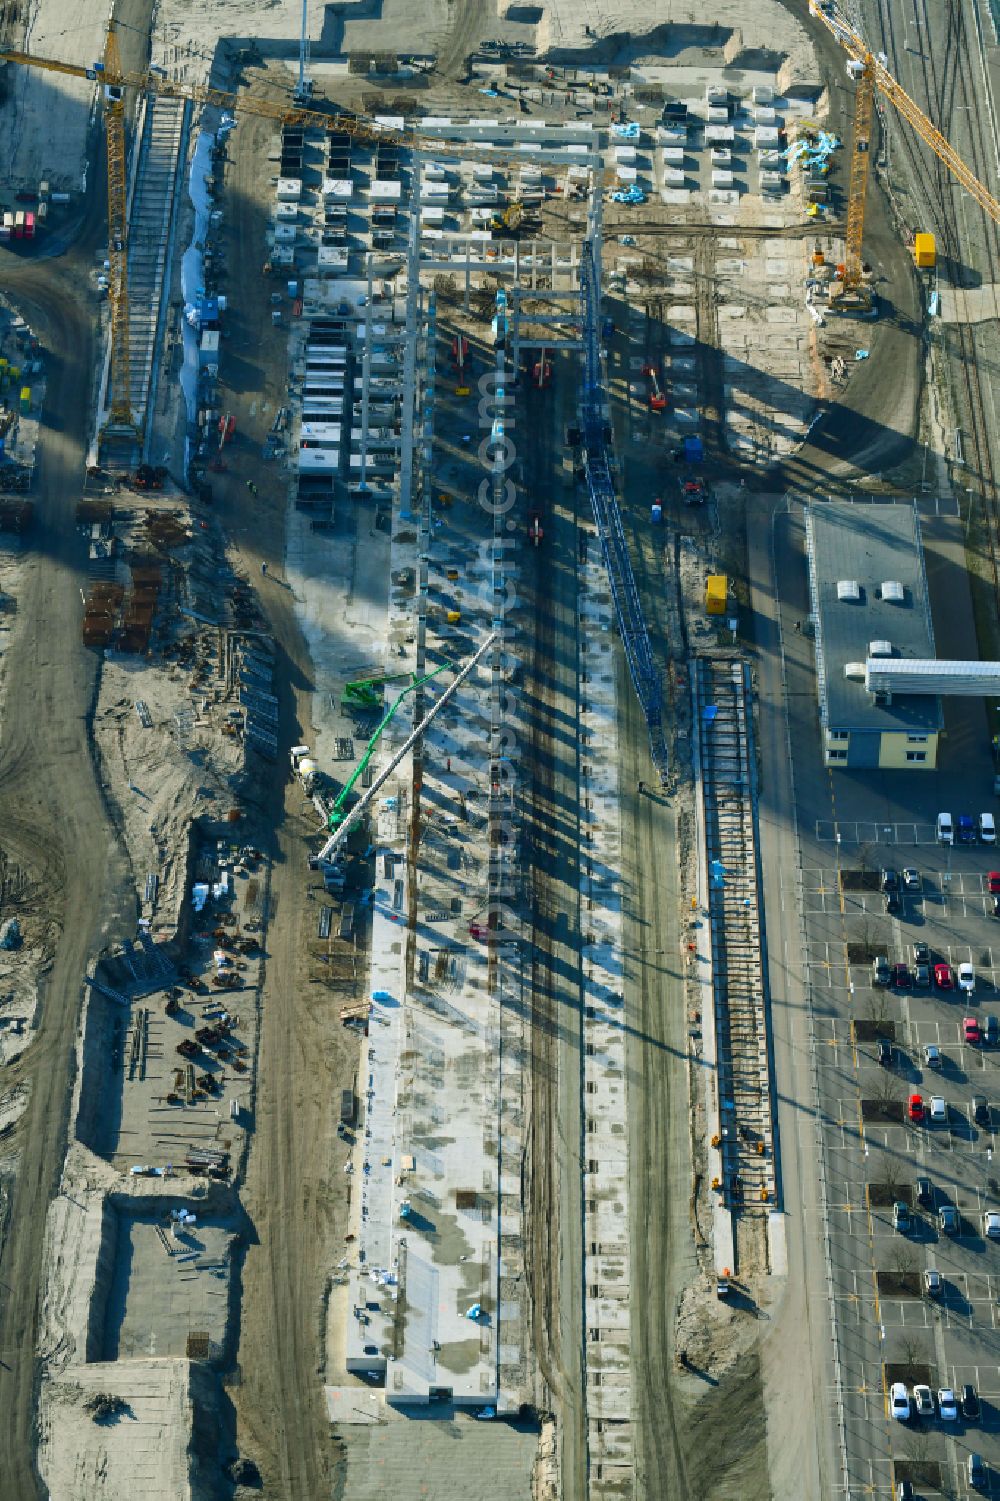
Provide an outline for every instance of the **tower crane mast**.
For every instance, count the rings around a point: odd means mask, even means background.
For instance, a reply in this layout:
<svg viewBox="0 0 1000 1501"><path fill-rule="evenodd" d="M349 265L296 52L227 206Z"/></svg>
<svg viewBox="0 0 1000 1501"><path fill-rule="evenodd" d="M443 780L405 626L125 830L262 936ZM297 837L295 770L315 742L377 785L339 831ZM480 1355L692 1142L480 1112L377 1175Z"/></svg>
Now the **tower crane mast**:
<svg viewBox="0 0 1000 1501"><path fill-rule="evenodd" d="M872 118L875 90L882 94L990 217L1000 225L1000 202L976 176L951 144L890 73L884 54L874 54L857 30L840 14L832 0L810 0L809 12L820 20L849 56L848 70L857 85L849 185L842 306L870 307L870 296L863 273L862 248L869 169Z"/></svg>

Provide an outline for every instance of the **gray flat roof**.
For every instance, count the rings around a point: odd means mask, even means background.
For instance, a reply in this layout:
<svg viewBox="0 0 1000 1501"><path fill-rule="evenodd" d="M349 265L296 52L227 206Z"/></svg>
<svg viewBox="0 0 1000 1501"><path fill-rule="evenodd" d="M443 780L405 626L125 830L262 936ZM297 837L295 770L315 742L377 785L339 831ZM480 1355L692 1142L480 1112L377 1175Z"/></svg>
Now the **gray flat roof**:
<svg viewBox="0 0 1000 1501"><path fill-rule="evenodd" d="M862 682L844 677L845 664L864 662L874 642L890 642L894 658L933 659L935 652L918 518L915 505L826 502L805 507L811 605L816 631L816 656L821 713L826 728L875 733L935 733L943 727L942 707L938 697L894 694L891 704L877 704ZM857 599L840 598L837 587L841 582L859 586ZM883 587L887 583L902 584L902 599L883 598Z"/></svg>

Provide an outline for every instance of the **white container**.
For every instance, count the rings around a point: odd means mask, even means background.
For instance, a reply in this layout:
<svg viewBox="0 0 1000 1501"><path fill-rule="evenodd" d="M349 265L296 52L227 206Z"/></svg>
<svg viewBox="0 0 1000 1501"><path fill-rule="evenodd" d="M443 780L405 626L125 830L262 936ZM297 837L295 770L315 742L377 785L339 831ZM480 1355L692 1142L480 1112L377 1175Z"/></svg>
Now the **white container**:
<svg viewBox="0 0 1000 1501"><path fill-rule="evenodd" d="M338 201L347 202L353 197L354 185L352 179L340 179L324 178L322 189L323 198L332 198Z"/></svg>
<svg viewBox="0 0 1000 1501"><path fill-rule="evenodd" d="M633 167L623 165L619 165L616 169L616 176L619 181L629 183L635 182L637 178L637 170Z"/></svg>
<svg viewBox="0 0 1000 1501"><path fill-rule="evenodd" d="M722 106L708 106L706 114L706 118L710 124L720 124L729 121L729 114L728 109Z"/></svg>
<svg viewBox="0 0 1000 1501"><path fill-rule="evenodd" d="M665 164L676 165L683 165L684 157L685 153L683 148L679 147L666 147L661 151L662 159Z"/></svg>
<svg viewBox="0 0 1000 1501"><path fill-rule="evenodd" d="M714 105L725 105L728 97L726 86L715 84L707 84L705 91L705 99L707 104Z"/></svg>
<svg viewBox="0 0 1000 1501"><path fill-rule="evenodd" d="M753 117L757 125L771 125L775 124L777 119L776 112L772 106L760 106L755 108Z"/></svg>
<svg viewBox="0 0 1000 1501"><path fill-rule="evenodd" d="M711 125L706 127L705 134L706 145L717 145L731 143L735 140L734 126L729 125Z"/></svg>
<svg viewBox="0 0 1000 1501"><path fill-rule="evenodd" d="M752 99L755 104L769 104L773 103L774 97L774 90L772 86L766 85L754 85L752 92Z"/></svg>
<svg viewBox="0 0 1000 1501"><path fill-rule="evenodd" d="M712 147L710 154L712 166L728 167L732 160L732 151L727 147Z"/></svg>
<svg viewBox="0 0 1000 1501"><path fill-rule="evenodd" d="M631 146L620 146L614 148L614 157L617 162L631 164L635 162L637 153L635 148Z"/></svg>
<svg viewBox="0 0 1000 1501"><path fill-rule="evenodd" d="M780 192L784 181L781 173L772 171L761 171L759 177L760 186L763 191L772 192Z"/></svg>
<svg viewBox="0 0 1000 1501"><path fill-rule="evenodd" d="M399 201L401 197L402 184L397 180L373 180L370 185L369 197L371 201Z"/></svg>
<svg viewBox="0 0 1000 1501"><path fill-rule="evenodd" d="M302 191L302 184L301 179L279 178L276 187L276 195L279 201L289 201L301 199Z"/></svg>
<svg viewBox="0 0 1000 1501"><path fill-rule="evenodd" d="M734 180L732 171L721 169L713 169L711 176L711 180L713 188L732 188Z"/></svg>
<svg viewBox="0 0 1000 1501"><path fill-rule="evenodd" d="M663 176L665 185L673 188L678 187L683 187L685 184L685 174L683 170L675 167L665 167Z"/></svg>
<svg viewBox="0 0 1000 1501"><path fill-rule="evenodd" d="M758 126L754 133L754 143L757 149L771 149L779 144L779 133L777 127L771 126Z"/></svg>

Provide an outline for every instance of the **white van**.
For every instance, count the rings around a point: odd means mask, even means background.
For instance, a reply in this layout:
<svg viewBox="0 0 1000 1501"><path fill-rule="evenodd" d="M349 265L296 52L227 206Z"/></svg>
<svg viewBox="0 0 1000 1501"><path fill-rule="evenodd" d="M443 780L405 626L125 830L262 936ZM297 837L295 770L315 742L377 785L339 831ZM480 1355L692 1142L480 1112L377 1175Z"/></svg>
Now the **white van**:
<svg viewBox="0 0 1000 1501"><path fill-rule="evenodd" d="M978 823L980 840L984 844L992 845L996 843L996 829L994 817L991 813L980 813Z"/></svg>
<svg viewBox="0 0 1000 1501"><path fill-rule="evenodd" d="M942 844L953 845L954 841L954 828L951 813L942 812L938 814L936 823L937 841Z"/></svg>

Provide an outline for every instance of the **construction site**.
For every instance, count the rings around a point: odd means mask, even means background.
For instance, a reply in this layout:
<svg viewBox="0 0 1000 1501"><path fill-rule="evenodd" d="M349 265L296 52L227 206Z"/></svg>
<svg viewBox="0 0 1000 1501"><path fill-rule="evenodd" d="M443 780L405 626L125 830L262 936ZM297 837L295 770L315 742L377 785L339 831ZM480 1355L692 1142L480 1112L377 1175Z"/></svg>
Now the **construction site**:
<svg viewBox="0 0 1000 1501"><path fill-rule="evenodd" d="M1000 902L992 807L1000 796L1000 511L997 490L1000 14L984 0L918 0L904 19L883 0L721 0L706 20L686 6L476 0L116 4L23 0L0 8L0 1161L0 1496L3 1500L558 1501L1000 1494L1000 1187L991 1175L1000 1100L992 927Z"/></svg>

